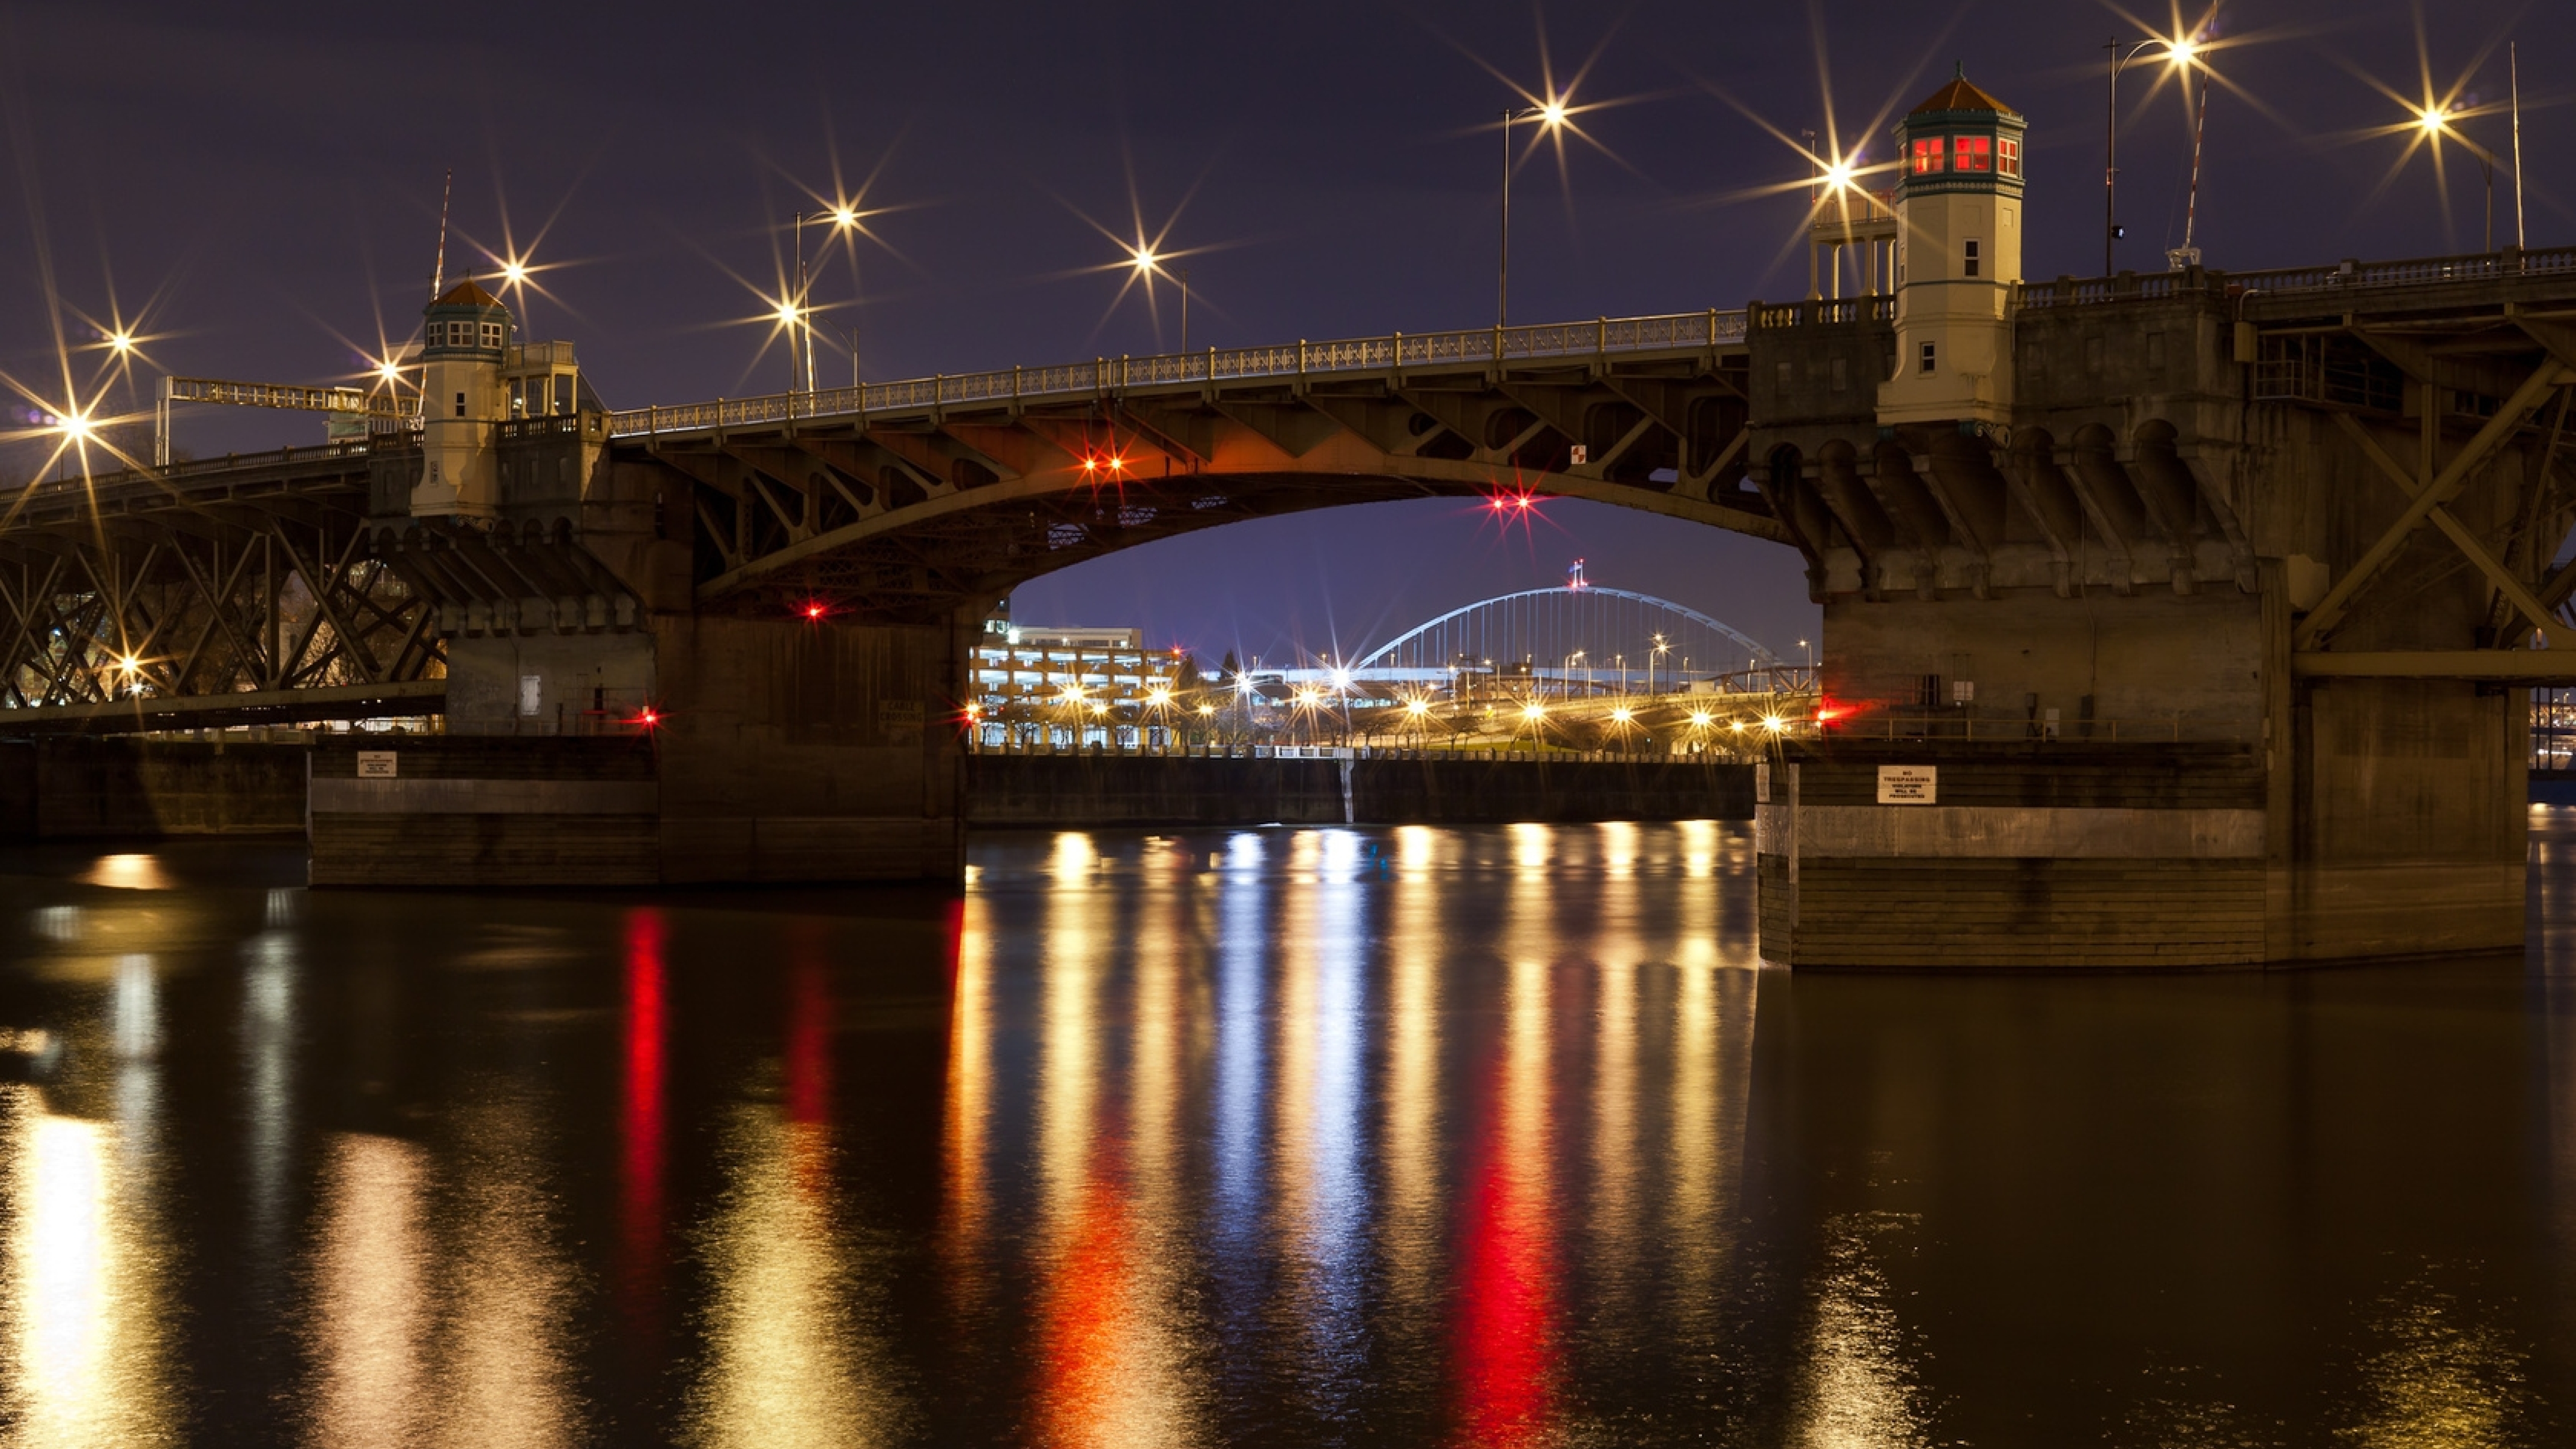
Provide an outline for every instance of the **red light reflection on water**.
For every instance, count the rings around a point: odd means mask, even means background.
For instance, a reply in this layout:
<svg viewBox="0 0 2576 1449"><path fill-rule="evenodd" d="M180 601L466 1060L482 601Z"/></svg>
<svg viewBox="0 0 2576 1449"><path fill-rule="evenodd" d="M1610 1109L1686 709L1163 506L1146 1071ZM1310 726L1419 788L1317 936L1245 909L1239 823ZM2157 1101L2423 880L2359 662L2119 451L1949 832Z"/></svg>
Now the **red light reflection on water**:
<svg viewBox="0 0 2576 1449"><path fill-rule="evenodd" d="M783 1064L786 1119L791 1123L828 1125L830 1077L829 1037L832 1011L828 983L817 942L800 943L788 980L789 1010Z"/></svg>
<svg viewBox="0 0 2576 1449"><path fill-rule="evenodd" d="M1514 1021L1513 1036L1535 1035L1535 1041L1510 1041L1492 1076L1492 1089L1461 1208L1463 1217L1450 1358L1458 1406L1454 1428L1457 1443L1479 1446L1543 1443L1553 1436L1554 1390L1560 1367L1555 1331L1554 1258L1546 1164L1548 1141L1543 1026Z"/></svg>
<svg viewBox="0 0 2576 1449"><path fill-rule="evenodd" d="M1048 1443L1112 1445L1127 1418L1123 1380L1136 1368L1132 1341L1137 1335L1135 1214L1127 1191L1110 1173L1097 1172L1082 1188L1069 1233L1049 1276L1040 1348L1039 1405Z"/></svg>
<svg viewBox="0 0 2576 1449"><path fill-rule="evenodd" d="M794 944L787 982L788 1010L782 1064L783 1109L787 1128L787 1149L798 1190L810 1196L826 1195L831 1187L827 1151L830 1128L832 1002L821 940L810 932Z"/></svg>
<svg viewBox="0 0 2576 1449"><path fill-rule="evenodd" d="M664 1043L666 1027L665 924L657 911L637 910L627 918L624 976L625 1015L623 1048L621 1241L625 1258L622 1275L632 1317L647 1322L657 1309L662 1249L666 1093Z"/></svg>

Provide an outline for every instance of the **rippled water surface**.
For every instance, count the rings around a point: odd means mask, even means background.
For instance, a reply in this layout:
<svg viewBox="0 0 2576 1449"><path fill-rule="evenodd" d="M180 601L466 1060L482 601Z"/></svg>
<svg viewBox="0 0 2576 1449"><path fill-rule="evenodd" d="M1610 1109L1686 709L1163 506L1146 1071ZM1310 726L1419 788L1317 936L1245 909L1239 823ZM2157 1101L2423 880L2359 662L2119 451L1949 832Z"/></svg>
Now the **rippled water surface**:
<svg viewBox="0 0 2576 1449"><path fill-rule="evenodd" d="M2576 1439L2576 962L2556 820L2536 812L2534 951L2524 959L2292 974L2086 980L1797 976L1755 968L1749 835L1715 824L1005 836L979 840L964 898L877 891L618 897L304 892L292 849L183 846L130 854L19 850L0 869L0 1444L948 1444L2549 1445Z"/></svg>

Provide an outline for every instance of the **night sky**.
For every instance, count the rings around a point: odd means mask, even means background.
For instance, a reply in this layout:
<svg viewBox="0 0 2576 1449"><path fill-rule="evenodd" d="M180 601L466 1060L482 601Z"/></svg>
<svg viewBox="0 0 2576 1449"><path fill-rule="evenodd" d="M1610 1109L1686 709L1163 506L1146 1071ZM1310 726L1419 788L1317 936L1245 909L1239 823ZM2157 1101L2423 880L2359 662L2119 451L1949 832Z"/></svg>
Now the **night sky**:
<svg viewBox="0 0 2576 1449"><path fill-rule="evenodd" d="M414 330L430 279L442 171L456 172L449 276L519 246L543 268L523 333L575 339L592 384L613 407L784 391L789 364L756 315L778 290L792 212L862 188L875 239L829 256L813 294L829 330L854 326L872 380L1149 351L1178 344L1176 298L1121 292L1113 232L1190 254L1194 348L1490 325L1494 317L1499 108L1572 79L1586 141L1533 157L1514 183L1513 320L1527 322L1726 307L1803 295L1802 194L1753 194L1805 175L1806 162L1762 127L1829 129L1884 160L1886 120L1946 79L1954 65L2030 117L2029 275L2100 271L2105 39L2187 28L2201 16L2076 3L1982 4L1229 4L379 7L0 2L0 81L12 173L0 241L0 368L48 399L61 390L51 316L79 343L92 319L142 316L152 362L185 375L316 382L359 372L361 352ZM2510 163L2505 41L2519 41L2530 244L2574 242L2576 9L2561 3L2404 5L2242 0L2221 10L2198 236L2210 266L2252 268L2478 249L2482 182L2476 161L2449 148L2447 201L2426 155L2371 129L2410 118L2391 91L2495 108L2460 125ZM1554 503L1531 531L1501 535L1455 500L1326 511L1167 541L1036 580L1015 597L1023 621L1143 625L1152 640L1251 654L1353 646L1479 596L1562 581L1565 566L1704 609L1790 653L1815 622L1792 550L1609 507ZM2152 271L2182 230L2191 136L2185 104L2146 61L2123 77L2122 265ZM177 446L200 454L319 439L318 417L199 409L182 415ZM2513 237L2509 168L2496 181L2498 243ZM827 385L850 375L837 342L817 363Z"/></svg>

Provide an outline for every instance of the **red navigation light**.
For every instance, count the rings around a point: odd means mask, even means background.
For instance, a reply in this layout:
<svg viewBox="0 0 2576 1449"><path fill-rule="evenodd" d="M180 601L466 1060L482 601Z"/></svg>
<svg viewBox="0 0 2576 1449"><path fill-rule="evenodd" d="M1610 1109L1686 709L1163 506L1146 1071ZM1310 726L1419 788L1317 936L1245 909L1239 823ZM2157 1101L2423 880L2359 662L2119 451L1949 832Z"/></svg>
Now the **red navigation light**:
<svg viewBox="0 0 2576 1449"><path fill-rule="evenodd" d="M825 605L817 600L803 605L800 613L809 621L821 620L827 611Z"/></svg>
<svg viewBox="0 0 2576 1449"><path fill-rule="evenodd" d="M648 705L642 707L631 723L648 731L656 728L661 721L661 717L657 709Z"/></svg>

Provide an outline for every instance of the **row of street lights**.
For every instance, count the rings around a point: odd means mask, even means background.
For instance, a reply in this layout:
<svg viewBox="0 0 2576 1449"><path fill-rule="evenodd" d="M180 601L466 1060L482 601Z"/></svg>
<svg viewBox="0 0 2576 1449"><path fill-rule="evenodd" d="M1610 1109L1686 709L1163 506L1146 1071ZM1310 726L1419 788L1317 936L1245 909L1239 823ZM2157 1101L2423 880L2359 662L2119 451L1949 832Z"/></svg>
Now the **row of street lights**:
<svg viewBox="0 0 2576 1449"><path fill-rule="evenodd" d="M2140 58L2156 54L2178 74L2201 73L2204 87L2215 79L2206 54L2220 45L2197 32L2107 44L2104 276L2116 271L2116 243L2125 233L2117 218L2118 87L2123 71ZM792 293L776 301L771 320L789 330L791 391L818 392L814 354L812 282L804 238L807 223L829 224L832 236L849 244L855 274L857 237L866 234L865 211L849 201L836 201L820 210L799 209L794 216L795 281ZM1502 139L1496 327L1508 327L1512 178L1516 169L1515 132L1524 123L1537 128L1530 150L1546 137L1582 133L1573 117L1600 104L1576 105L1571 86L1559 92L1551 82L1545 97L1499 111L1498 133ZM2494 248L2494 180L2500 157L2462 132L2458 123L2482 108L2455 106L2450 96L2409 102L2389 91L2413 112L2412 120L2371 134L2414 133L2414 143L2438 147L2445 139L2459 144L2480 162L2485 186L2484 250ZM1808 145L1791 144L1809 160L1812 206L1857 190L1863 177L1893 164L1862 166L1858 154L1824 156L1815 152L1810 131ZM1190 271L1167 264L1179 254L1141 236L1132 245L1121 241L1137 279L1173 278L1179 285L1181 352L1189 352ZM61 437L61 453L98 441L93 413L70 398L47 409L47 426ZM2517 50L2509 43L2515 246L2525 245ZM120 370L139 354L137 340L124 326L101 330ZM2193 210L2182 247L2170 255L2192 261L2200 149L2196 122L2192 171ZM521 287L538 267L515 254L500 264L505 287ZM852 386L860 382L859 328L849 328ZM155 465L167 464L167 416L156 427ZM400 384L400 364L390 355L376 368L383 381Z"/></svg>

